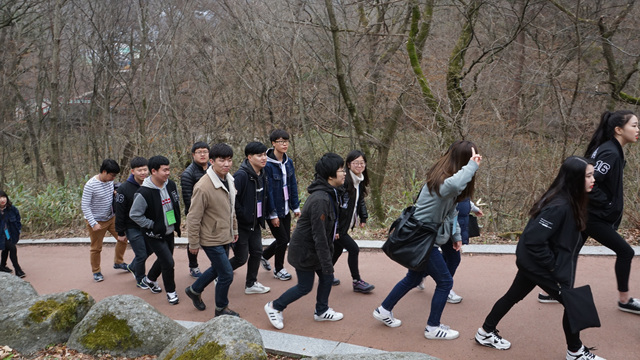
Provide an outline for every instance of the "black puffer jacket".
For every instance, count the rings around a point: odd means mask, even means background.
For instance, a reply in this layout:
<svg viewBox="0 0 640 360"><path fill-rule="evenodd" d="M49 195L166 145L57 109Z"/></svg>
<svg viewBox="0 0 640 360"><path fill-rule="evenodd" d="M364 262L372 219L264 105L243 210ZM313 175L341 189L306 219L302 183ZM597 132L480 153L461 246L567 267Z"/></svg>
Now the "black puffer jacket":
<svg viewBox="0 0 640 360"><path fill-rule="evenodd" d="M206 172L206 169L194 162L192 162L182 173L180 182L182 193L182 197L184 202L184 206L185 216L188 215L189 207L190 209L191 198L194 186L199 180Z"/></svg>
<svg viewBox="0 0 640 360"><path fill-rule="evenodd" d="M321 270L325 274L333 274L334 270L332 261L334 236L336 229L339 203L336 189L325 180L317 177L308 188L309 195L307 199L290 241L288 253L288 261L296 270L311 271Z"/></svg>
<svg viewBox="0 0 640 360"><path fill-rule="evenodd" d="M573 287L578 254L584 242L579 231L568 199L564 197L558 197L545 206L535 218L530 219L523 232L517 245L516 254L516 263L519 269L533 276L540 284L544 284L551 288L557 289L559 284L563 287Z"/></svg>
<svg viewBox="0 0 640 360"><path fill-rule="evenodd" d="M600 145L591 155L591 159L595 161L594 170L594 175L596 182L594 187L589 194L589 204L588 209L590 218L594 217L614 225L616 229L619 225L621 220L624 205L623 188L623 172L626 162L624 158L624 153L620 144L615 138Z"/></svg>

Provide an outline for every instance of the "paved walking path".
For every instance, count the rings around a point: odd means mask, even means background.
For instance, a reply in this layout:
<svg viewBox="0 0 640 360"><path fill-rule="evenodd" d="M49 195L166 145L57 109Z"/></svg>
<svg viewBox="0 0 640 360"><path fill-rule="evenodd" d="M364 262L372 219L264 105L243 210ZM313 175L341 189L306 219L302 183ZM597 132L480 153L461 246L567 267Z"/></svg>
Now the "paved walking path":
<svg viewBox="0 0 640 360"><path fill-rule="evenodd" d="M514 251L516 245L466 245L463 250L463 259L456 275L454 289L465 298L460 304L447 304L441 321L461 332L460 338L452 341L426 340L423 335L435 283L427 279L425 291L413 290L400 301L393 314L404 322L400 328L388 328L374 319L371 314L392 288L405 275L405 269L391 261L379 249L381 241L359 241L363 250L360 255L360 271L364 280L377 286L371 294L359 294L352 291L345 253L336 266L336 275L343 283L332 289L329 305L346 316L339 322L316 322L312 319L316 290L289 306L284 312L285 329L278 331L271 326L263 310L264 303L274 299L295 283L294 269L288 268L294 275L293 281L279 281L271 273L260 269L258 279L263 285L271 287L270 294L244 295L245 266L237 270L229 293L230 307L261 330L267 350L310 356L331 353L335 354L389 351L410 351L421 352L444 359L562 359L566 348L561 326L562 305L537 303L535 291L513 308L500 325L501 335L513 343L511 350L499 351L479 346L473 340L476 331L493 304L509 287L516 271ZM189 327L212 318L214 286L205 289L203 299L208 306L206 311L197 311L184 293L184 288L194 282L189 273L185 246L178 246L174 252L177 288L181 303L172 307L167 301L165 293L156 294L137 288L133 279L128 273L112 269L113 238L106 238L102 256L104 282L94 283L90 272L88 239L83 238L48 240L22 240L18 248L20 261L29 281L40 294L79 289L86 291L97 301L116 294L132 294L140 297L168 316ZM582 332L584 345L597 348L596 353L608 359L636 359L640 350L640 316L617 311L615 278L613 268L615 259L608 250L601 247L585 247L579 262L576 285L591 284L603 327ZM630 282L632 295L640 297L640 271L635 258ZM203 271L209 262L201 251L198 256ZM128 249L125 259L130 262L134 254ZM187 239L178 239L177 244L185 244ZM640 248L635 247L636 255L640 255Z"/></svg>

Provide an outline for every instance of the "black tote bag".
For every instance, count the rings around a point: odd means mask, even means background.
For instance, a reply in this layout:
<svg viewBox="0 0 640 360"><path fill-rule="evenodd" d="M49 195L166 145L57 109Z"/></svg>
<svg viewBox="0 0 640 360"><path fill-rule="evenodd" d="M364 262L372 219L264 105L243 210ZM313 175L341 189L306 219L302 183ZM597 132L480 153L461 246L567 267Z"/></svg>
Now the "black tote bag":
<svg viewBox="0 0 640 360"><path fill-rule="evenodd" d="M477 217L476 217L472 215L469 216L468 225L468 232L469 238L478 237L480 236L480 230Z"/></svg>
<svg viewBox="0 0 640 360"><path fill-rule="evenodd" d="M591 290L589 285L585 285L577 288L565 289L561 289L560 293L568 318L570 330L574 333L576 333L584 329L592 327L600 327L601 325Z"/></svg>
<svg viewBox="0 0 640 360"><path fill-rule="evenodd" d="M421 271L425 270L431 252L434 246L437 233L437 229L436 224L424 224L413 217L415 206L411 206L404 209L400 217L394 221L390 228L388 238L383 245L382 249L389 258L407 268L416 271Z"/></svg>

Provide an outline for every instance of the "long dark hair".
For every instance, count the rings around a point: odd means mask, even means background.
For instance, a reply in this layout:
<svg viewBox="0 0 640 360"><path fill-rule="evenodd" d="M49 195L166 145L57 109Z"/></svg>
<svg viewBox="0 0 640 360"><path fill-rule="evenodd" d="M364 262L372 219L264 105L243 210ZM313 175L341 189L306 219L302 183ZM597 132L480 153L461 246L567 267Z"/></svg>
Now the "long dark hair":
<svg viewBox="0 0 640 360"><path fill-rule="evenodd" d="M585 157L590 158L594 151L603 143L613 138L615 134L615 128L618 127L623 128L627 123L635 114L629 110L620 110L613 112L606 111L601 115L601 119L599 124L593 135L585 153Z"/></svg>
<svg viewBox="0 0 640 360"><path fill-rule="evenodd" d="M585 186L585 177L587 165L592 164L592 162L582 157L576 156L571 156L564 160L556 177L548 189L532 207L529 214L532 218L538 216L544 207L558 196L566 196L570 203L577 227L581 231L585 230L587 219L587 209L588 195Z"/></svg>
<svg viewBox="0 0 640 360"><path fill-rule="evenodd" d="M7 199L6 209L10 208L12 205L12 203L9 197L4 190L0 190L0 197L6 197Z"/></svg>
<svg viewBox="0 0 640 360"><path fill-rule="evenodd" d="M348 153L346 160L346 166L350 169L350 165L352 161L361 156L366 165L367 161L365 154L359 150L353 150ZM361 181L362 189L360 193L361 198L366 197L367 193L367 188L369 184L369 179L367 170L366 166L362 173L363 175L363 181ZM355 192L355 188L350 174L347 174L345 182L347 189L352 196Z"/></svg>
<svg viewBox="0 0 640 360"><path fill-rule="evenodd" d="M453 143L442 157L431 167L427 173L427 186L431 194L434 192L440 197L440 187L445 180L457 172L468 163L472 155L472 147L478 154L478 149L476 145L470 141L458 140ZM474 193L475 181L475 175L455 201L458 202L466 198L472 198Z"/></svg>

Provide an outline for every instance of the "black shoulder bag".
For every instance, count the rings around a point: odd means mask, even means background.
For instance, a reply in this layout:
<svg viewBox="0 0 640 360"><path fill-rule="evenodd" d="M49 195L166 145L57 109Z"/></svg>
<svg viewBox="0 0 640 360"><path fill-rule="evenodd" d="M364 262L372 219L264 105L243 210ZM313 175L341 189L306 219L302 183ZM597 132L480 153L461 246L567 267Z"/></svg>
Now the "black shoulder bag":
<svg viewBox="0 0 640 360"><path fill-rule="evenodd" d="M381 248L390 259L411 270L418 271L425 271L430 253L434 247L437 233L437 224L431 223L423 223L417 220L413 216L415 209L415 205L405 208L399 218L394 221L390 228L388 238Z"/></svg>

